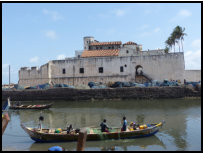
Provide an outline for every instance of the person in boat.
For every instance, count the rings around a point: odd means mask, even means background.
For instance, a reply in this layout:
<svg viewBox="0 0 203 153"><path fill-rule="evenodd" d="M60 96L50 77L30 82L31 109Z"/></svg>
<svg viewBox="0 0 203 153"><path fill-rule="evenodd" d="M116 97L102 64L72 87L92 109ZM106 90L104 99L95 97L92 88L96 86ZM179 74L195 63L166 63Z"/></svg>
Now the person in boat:
<svg viewBox="0 0 203 153"><path fill-rule="evenodd" d="M70 126L67 127L67 134L68 134L73 130L72 125L71 123Z"/></svg>
<svg viewBox="0 0 203 153"><path fill-rule="evenodd" d="M127 121L125 116L124 115L123 120L121 131L126 131L127 129Z"/></svg>
<svg viewBox="0 0 203 153"><path fill-rule="evenodd" d="M39 126L38 124L39 129L42 129L42 121L44 120L44 116L43 118L42 114L40 114L39 121Z"/></svg>
<svg viewBox="0 0 203 153"><path fill-rule="evenodd" d="M100 123L101 128L101 132L109 132L110 127L108 127L107 123L106 125L106 120L105 118L101 124Z"/></svg>
<svg viewBox="0 0 203 153"><path fill-rule="evenodd" d="M135 122L131 122L129 128L130 131L132 131L136 130L136 123Z"/></svg>

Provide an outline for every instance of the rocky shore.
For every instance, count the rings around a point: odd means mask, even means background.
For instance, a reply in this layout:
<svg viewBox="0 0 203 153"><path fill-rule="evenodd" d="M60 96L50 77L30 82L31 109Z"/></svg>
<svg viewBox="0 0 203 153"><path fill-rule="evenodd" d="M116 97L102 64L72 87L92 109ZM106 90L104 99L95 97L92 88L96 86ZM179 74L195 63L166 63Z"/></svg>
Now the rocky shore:
<svg viewBox="0 0 203 153"><path fill-rule="evenodd" d="M174 98L195 97L201 97L201 88L200 90L196 90L184 87L144 87L146 88L138 87L131 87L127 88L121 88L99 89L81 89L59 88L55 88L43 90L36 89L28 90L20 90L2 91L2 101L4 101L9 97L14 101L24 101L45 100L64 100L68 101L85 100L90 100L95 99L93 100L112 99L151 99L170 98Z"/></svg>

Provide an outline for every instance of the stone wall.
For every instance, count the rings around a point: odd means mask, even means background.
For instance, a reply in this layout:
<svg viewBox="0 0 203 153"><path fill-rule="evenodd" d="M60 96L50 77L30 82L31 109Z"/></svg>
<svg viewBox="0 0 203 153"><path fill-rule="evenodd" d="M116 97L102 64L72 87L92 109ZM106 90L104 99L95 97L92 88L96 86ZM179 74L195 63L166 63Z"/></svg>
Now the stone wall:
<svg viewBox="0 0 203 153"><path fill-rule="evenodd" d="M87 83L91 81L96 82L100 82L107 83L110 81L135 81L135 71L137 66L141 66L144 73L150 76L152 79L162 81L165 79L180 80L183 82L184 76L184 58L183 53L169 53L171 54L157 55L137 56L115 57L86 58L72 58L64 60L55 60L51 61L40 68L40 71L36 70L31 71L29 70L20 70L19 75L19 84L22 85L31 85L31 86L44 83L52 83L50 82L59 83L65 83L71 85L81 85L81 83L87 85ZM103 69L103 73L99 73L99 69L101 66ZM80 73L80 68L84 68L84 73ZM121 72L120 73L120 69L121 65L125 71ZM63 69L65 69L65 73L63 75Z"/></svg>
<svg viewBox="0 0 203 153"><path fill-rule="evenodd" d="M173 98L194 97L201 97L201 90L199 91L195 91L191 89L183 87L151 87L145 88L137 87L133 87L131 88L125 88L103 89L80 89L60 88L56 88L44 90L34 90L12 91L2 91L2 100L4 101L9 97L14 101L22 101L43 100L62 100L73 101L78 100L107 99L135 99L164 98Z"/></svg>
<svg viewBox="0 0 203 153"><path fill-rule="evenodd" d="M184 80L185 78L186 80L187 81L201 81L201 70L185 70Z"/></svg>
<svg viewBox="0 0 203 153"><path fill-rule="evenodd" d="M34 86L39 84L48 83L49 81L49 65L48 63L44 65L43 65L38 69L37 67L33 67L30 69L26 67L25 68L21 68L19 71L19 79L18 83L19 85L28 86Z"/></svg>

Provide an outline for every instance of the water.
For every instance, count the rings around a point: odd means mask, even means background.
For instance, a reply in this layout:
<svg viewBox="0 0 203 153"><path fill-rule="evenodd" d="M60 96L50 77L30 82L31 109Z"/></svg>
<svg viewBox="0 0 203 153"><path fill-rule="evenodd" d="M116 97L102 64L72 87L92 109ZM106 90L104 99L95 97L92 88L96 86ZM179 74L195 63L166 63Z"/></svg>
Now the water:
<svg viewBox="0 0 203 153"><path fill-rule="evenodd" d="M88 101L73 102L55 101L52 108L42 111L45 119L43 123L43 128L66 128L68 124L72 124L74 128L93 126L98 127L100 123L104 118L107 119L107 124L112 127L121 127L121 120L124 115L127 117L128 124L132 121L142 124L145 123L157 123L163 120L166 122L159 132L154 135L154 136L142 138L121 140L87 141L85 145L85 150L88 151L114 150L119 151L152 151L156 150L161 151L171 150L173 151L190 150L201 151L201 99L165 99L163 100L143 100L97 101L92 102ZM4 134L2 137L2 150L15 150L46 151L50 147L56 145L62 146L67 150L73 151L76 150L77 142L49 143L35 143L23 130L20 126L20 121L31 127L37 127L38 123L38 118L40 114L41 110L13 110L9 111L10 121ZM40 102L28 102L31 104L37 104ZM42 102L46 104L51 102Z"/></svg>

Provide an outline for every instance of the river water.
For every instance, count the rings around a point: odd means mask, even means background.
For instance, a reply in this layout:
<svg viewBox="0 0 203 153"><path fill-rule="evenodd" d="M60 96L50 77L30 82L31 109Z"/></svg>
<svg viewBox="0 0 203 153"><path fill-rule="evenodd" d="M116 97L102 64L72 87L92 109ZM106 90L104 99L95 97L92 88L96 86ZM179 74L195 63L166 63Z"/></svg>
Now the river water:
<svg viewBox="0 0 203 153"><path fill-rule="evenodd" d="M119 140L88 141L85 143L85 151L100 151L104 150L127 151L166 151L170 150L173 151L190 150L201 151L201 99L160 99L158 100L117 100L95 101L79 101L75 102L57 101L53 101L53 107L42 111L44 117L43 128L66 128L70 123L75 128L94 126L98 127L100 123L104 118L107 120L107 124L112 127L121 127L121 120L123 116L126 116L129 125L130 121L135 121L140 124L147 123L157 123L165 119L165 125L153 136L143 138ZM20 126L20 122L23 122L26 126L33 127L38 127L38 120L41 110L9 110L10 121L2 138L2 150L11 150L44 151L48 150L49 147L57 145L63 147L67 150L74 151L76 150L77 142L39 143L34 142L23 130ZM37 101L33 102L25 102L30 104L51 103L49 102L42 102Z"/></svg>

